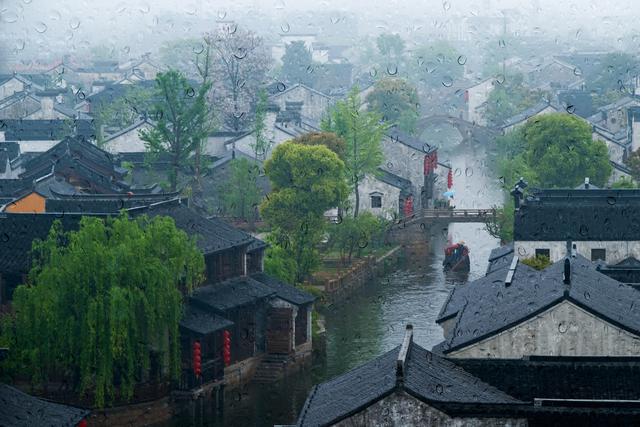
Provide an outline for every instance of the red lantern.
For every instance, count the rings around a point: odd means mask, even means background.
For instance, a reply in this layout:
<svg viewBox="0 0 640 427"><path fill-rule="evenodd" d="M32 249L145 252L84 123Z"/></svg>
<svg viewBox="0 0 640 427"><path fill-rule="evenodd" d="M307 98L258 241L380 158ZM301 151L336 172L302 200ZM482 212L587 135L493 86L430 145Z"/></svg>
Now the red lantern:
<svg viewBox="0 0 640 427"><path fill-rule="evenodd" d="M199 341L195 341L193 344L193 368L195 376L198 377L201 375L201 345Z"/></svg>
<svg viewBox="0 0 640 427"><path fill-rule="evenodd" d="M86 419L82 419L77 425L77 427L87 427L88 425L87 421Z"/></svg>
<svg viewBox="0 0 640 427"><path fill-rule="evenodd" d="M231 361L231 342L230 333L227 329L223 333L223 358L225 366L229 366L229 365Z"/></svg>
<svg viewBox="0 0 640 427"><path fill-rule="evenodd" d="M453 173L451 167L448 172L447 181L447 188L450 189L452 188L453 184Z"/></svg>
<svg viewBox="0 0 640 427"><path fill-rule="evenodd" d="M410 217L413 213L413 200L411 195L410 195L405 199L404 208L404 213L405 217Z"/></svg>

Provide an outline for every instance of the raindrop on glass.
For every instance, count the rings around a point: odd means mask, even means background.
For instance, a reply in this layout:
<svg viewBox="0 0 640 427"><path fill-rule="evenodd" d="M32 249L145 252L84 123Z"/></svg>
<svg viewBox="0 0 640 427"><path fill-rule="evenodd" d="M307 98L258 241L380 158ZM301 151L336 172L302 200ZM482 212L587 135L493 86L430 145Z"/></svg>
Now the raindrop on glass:
<svg viewBox="0 0 640 427"><path fill-rule="evenodd" d="M48 28L46 24L45 23L40 21L41 22L36 23L35 28L35 29L38 33L42 34L46 32Z"/></svg>
<svg viewBox="0 0 640 427"><path fill-rule="evenodd" d="M398 69L396 65L391 65L387 66L387 73L392 76L397 74L398 73Z"/></svg>
<svg viewBox="0 0 640 427"><path fill-rule="evenodd" d="M442 85L445 87L451 87L453 84L453 79L449 76L444 76L442 80Z"/></svg>
<svg viewBox="0 0 640 427"><path fill-rule="evenodd" d="M467 57L464 55L460 55L457 60L458 64L463 65L465 65L467 61Z"/></svg>
<svg viewBox="0 0 640 427"><path fill-rule="evenodd" d="M280 27L282 32L284 33L288 33L290 30L290 26L289 24L285 22Z"/></svg>

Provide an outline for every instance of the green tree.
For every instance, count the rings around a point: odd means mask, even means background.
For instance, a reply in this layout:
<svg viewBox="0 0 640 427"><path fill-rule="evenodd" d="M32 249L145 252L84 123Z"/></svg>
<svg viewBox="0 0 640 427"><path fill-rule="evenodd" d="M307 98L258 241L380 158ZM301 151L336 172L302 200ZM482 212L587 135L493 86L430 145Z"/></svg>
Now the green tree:
<svg viewBox="0 0 640 427"><path fill-rule="evenodd" d="M629 155L626 161L626 165L628 166L631 171L632 176L636 181L640 181L640 150L636 150Z"/></svg>
<svg viewBox="0 0 640 427"><path fill-rule="evenodd" d="M308 146L291 142L286 142L275 149L272 156L265 164L265 171L270 181L273 190L262 203L260 209L262 216L272 229L273 239L295 264L295 282L302 282L316 266L318 261L317 245L321 241L326 224L324 214L327 210L342 204L347 193L347 189L344 179L344 164L337 155L324 146Z"/></svg>
<svg viewBox="0 0 640 427"><path fill-rule="evenodd" d="M268 104L267 92L262 88L259 93L255 116L254 127L255 142L251 144L251 148L253 149L256 160L265 160L273 142L267 137L265 130L266 130L266 124L265 122Z"/></svg>
<svg viewBox="0 0 640 427"><path fill-rule="evenodd" d="M611 186L611 188L618 189L634 189L638 188L636 183L633 179L622 176L618 181L614 182Z"/></svg>
<svg viewBox="0 0 640 427"><path fill-rule="evenodd" d="M542 188L565 187L572 188L582 183L585 177L589 177L592 183L597 186L604 186L611 174L612 169L609 160L607 147L602 141L593 141L591 128L588 123L572 115L563 113L556 113L534 118L528 121L523 130L523 134L527 147L522 156L535 175L535 183Z"/></svg>
<svg viewBox="0 0 640 427"><path fill-rule="evenodd" d="M171 157L171 168L170 181L171 191L176 191L181 168L185 166L188 160L198 144L208 135L210 128L210 113L205 99L210 86L207 82L195 90L180 72L172 70L167 72L158 74L156 78L157 100L153 107L153 114L156 124L153 128L140 130L140 138L145 141L148 149L152 153L168 153Z"/></svg>
<svg viewBox="0 0 640 427"><path fill-rule="evenodd" d="M346 154L346 146L345 141L334 133L330 132L310 132L297 137L293 141L300 144L313 146L318 145L323 145L338 155L339 158L344 161Z"/></svg>
<svg viewBox="0 0 640 427"><path fill-rule="evenodd" d="M401 36L397 34L391 34L383 33L378 36L376 40L376 45L380 54L386 57L390 57L395 59L399 59L404 52L405 47L405 43Z"/></svg>
<svg viewBox="0 0 640 427"><path fill-rule="evenodd" d="M105 102L92 105L93 113L96 123L96 128L99 130L98 135L98 144L102 143L104 139L101 130L104 127L123 129L133 124L142 117L150 115L154 100L155 91L151 88L137 85L133 85L125 91L124 95L110 102Z"/></svg>
<svg viewBox="0 0 640 427"><path fill-rule="evenodd" d="M383 78L375 83L374 89L366 98L368 110L382 113L384 120L391 124L396 124L400 128L406 132L411 133L415 132L415 125L418 115L419 98L416 89L407 80L399 78Z"/></svg>
<svg viewBox="0 0 640 427"><path fill-rule="evenodd" d="M360 184L367 174L374 175L384 159L381 146L381 141L387 126L382 121L382 116L376 111L360 111L361 103L358 94L358 88L354 87L345 100L338 101L333 107L321 126L323 130L333 132L346 141L346 148L345 163L348 182L355 197L354 217L358 217L360 196L359 189Z"/></svg>
<svg viewBox="0 0 640 427"><path fill-rule="evenodd" d="M504 121L548 98L548 94L541 91L528 89L523 83L523 75L519 73L506 76L503 84L495 84L494 88L488 96L485 117L491 125L501 125Z"/></svg>
<svg viewBox="0 0 640 427"><path fill-rule="evenodd" d="M365 212L355 218L347 217L339 224L333 224L329 231L330 236L329 243L332 247L339 250L343 264L350 264L354 253L357 252L358 256L362 250L372 244L372 240L375 235L381 233L385 228L385 222L381 219L369 212Z"/></svg>
<svg viewBox="0 0 640 427"><path fill-rule="evenodd" d="M303 41L295 41L286 45L285 52L282 59L283 64L281 74L283 80L291 84L301 83L309 86L313 86L315 79L315 75L313 71L314 64L311 51L307 49Z"/></svg>
<svg viewBox="0 0 640 427"><path fill-rule="evenodd" d="M182 292L188 292L202 282L204 261L193 240L176 228L172 218L165 217L128 219L124 214L117 218L106 219L83 217L78 231L63 231L60 222L55 222L46 240L33 242L33 263L27 283L16 288L13 305L15 312L11 357L19 375L29 374L33 384L45 384L49 380L63 380L72 385L79 395L93 394L96 406L101 407L114 399L117 390L122 398L128 399L132 397L135 384L150 375L150 355L157 353L163 367L163 378L178 378L180 364L179 325L182 307Z"/></svg>
<svg viewBox="0 0 640 427"><path fill-rule="evenodd" d="M296 263L290 255L288 248L285 249L272 235L268 235L267 241L270 245L265 252L264 265L265 273L277 278L278 278L286 283L296 283Z"/></svg>
<svg viewBox="0 0 640 427"><path fill-rule="evenodd" d="M236 218L242 219L252 223L256 220L257 207L263 197L257 184L257 178L259 174L259 165L244 158L236 158L230 162L230 176L218 189L221 198L223 210L226 214L229 214Z"/></svg>
<svg viewBox="0 0 640 427"><path fill-rule="evenodd" d="M410 60L408 64L409 74L416 85L421 83L429 87L440 87L452 85L455 80L462 78L464 71L464 66L466 59L451 45L445 41L436 41L412 50Z"/></svg>
<svg viewBox="0 0 640 427"><path fill-rule="evenodd" d="M495 217L490 217L485 225L485 228L490 235L495 238L500 239L501 244L504 244L513 240L513 228L515 208L513 199L509 195L505 195L505 202L502 207L494 206L496 213Z"/></svg>

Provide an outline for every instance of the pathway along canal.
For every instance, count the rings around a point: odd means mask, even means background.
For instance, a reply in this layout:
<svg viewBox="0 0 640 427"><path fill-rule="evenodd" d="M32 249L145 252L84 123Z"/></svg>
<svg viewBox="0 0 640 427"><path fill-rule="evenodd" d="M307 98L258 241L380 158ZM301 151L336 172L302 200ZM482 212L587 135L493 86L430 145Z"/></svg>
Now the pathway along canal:
<svg viewBox="0 0 640 427"><path fill-rule="evenodd" d="M489 253L499 242L487 233L483 224L451 224L449 229L434 230L431 240L431 249L405 256L395 271L366 285L347 299L324 310L327 334L326 357L315 361L313 367L290 376L275 384L249 386L244 391L226 395L224 421L216 423L212 414L207 414L206 408L198 408L199 416L177 419L173 425L223 426L269 426L294 423L312 385L332 378L393 348L401 343L405 324L414 324L414 336L417 343L428 349L442 341L442 332L435 319L450 290L460 278L445 277L442 269L443 249L450 235L453 242L464 240L470 248L471 268L468 281L484 275ZM501 197L497 183L485 166L485 153L481 147L466 155L461 154L462 147L454 147L448 153L441 149L441 159L446 161L442 154L448 155L454 166L455 205L460 208L485 208L501 203Z"/></svg>

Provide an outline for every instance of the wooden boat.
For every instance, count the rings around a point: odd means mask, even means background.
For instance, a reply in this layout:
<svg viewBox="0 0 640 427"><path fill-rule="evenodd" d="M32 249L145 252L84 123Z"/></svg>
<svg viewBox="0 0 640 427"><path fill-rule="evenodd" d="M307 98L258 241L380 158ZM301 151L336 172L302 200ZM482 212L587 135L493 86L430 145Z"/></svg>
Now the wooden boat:
<svg viewBox="0 0 640 427"><path fill-rule="evenodd" d="M449 245L444 249L445 257L443 261L443 266L445 271L458 272L470 272L470 266L469 249L465 245L463 241L458 243Z"/></svg>

